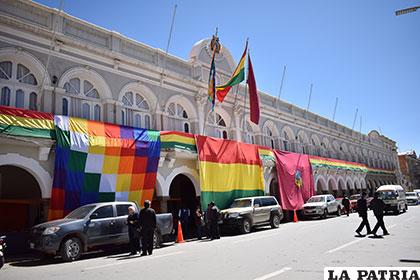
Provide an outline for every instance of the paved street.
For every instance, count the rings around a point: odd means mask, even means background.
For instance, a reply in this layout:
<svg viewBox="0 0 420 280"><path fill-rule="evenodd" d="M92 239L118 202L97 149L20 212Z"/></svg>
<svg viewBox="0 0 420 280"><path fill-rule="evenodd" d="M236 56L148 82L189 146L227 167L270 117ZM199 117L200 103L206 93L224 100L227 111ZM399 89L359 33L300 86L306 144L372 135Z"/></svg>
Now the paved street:
<svg viewBox="0 0 420 280"><path fill-rule="evenodd" d="M112 255L96 254L87 255L82 260L71 263L62 263L58 260L43 262L35 260L7 264L0 272L1 279L92 279L251 279L322 279L324 266L418 266L420 262L420 206L410 207L407 213L396 216L386 216L385 221L391 235L379 239L367 237L361 238L355 237L354 230L360 221L356 213L349 216L333 217L323 220L312 220L295 223L282 224L279 229L262 229L247 235L228 236L216 241L191 242L168 246L154 251L153 257L127 257L125 252ZM370 219L372 227L375 220L370 210Z"/></svg>

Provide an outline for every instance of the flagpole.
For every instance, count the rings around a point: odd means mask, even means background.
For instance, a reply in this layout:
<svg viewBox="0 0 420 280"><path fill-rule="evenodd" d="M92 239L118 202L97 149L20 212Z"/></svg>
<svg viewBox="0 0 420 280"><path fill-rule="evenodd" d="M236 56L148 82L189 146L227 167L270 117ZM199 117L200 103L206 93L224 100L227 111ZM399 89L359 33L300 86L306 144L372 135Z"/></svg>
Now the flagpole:
<svg viewBox="0 0 420 280"><path fill-rule="evenodd" d="M354 119L352 127L352 130L354 130L354 128L356 121L358 113L358 108L356 108L355 116Z"/></svg>
<svg viewBox="0 0 420 280"><path fill-rule="evenodd" d="M311 83L310 87L310 91L309 96L308 103L306 111L309 111L311 100L312 92L313 88L313 84Z"/></svg>
<svg viewBox="0 0 420 280"><path fill-rule="evenodd" d="M333 123L335 121L336 113L336 111L338 103L338 97L336 97L336 100L333 113L333 119L332 117Z"/></svg>
<svg viewBox="0 0 420 280"><path fill-rule="evenodd" d="M281 83L279 90L277 101L277 105L276 107L277 113L278 113L280 101L281 96L282 92L283 85L286 71L286 65L284 65L283 72L282 76Z"/></svg>

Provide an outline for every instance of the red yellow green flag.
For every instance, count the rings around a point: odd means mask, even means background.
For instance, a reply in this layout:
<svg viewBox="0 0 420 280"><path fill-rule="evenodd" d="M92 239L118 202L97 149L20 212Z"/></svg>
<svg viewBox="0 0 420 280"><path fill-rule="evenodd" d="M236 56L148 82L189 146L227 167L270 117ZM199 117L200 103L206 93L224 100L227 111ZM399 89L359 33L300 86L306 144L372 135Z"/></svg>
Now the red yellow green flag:
<svg viewBox="0 0 420 280"><path fill-rule="evenodd" d="M219 102L223 102L224 99L229 92L232 87L239 84L244 80L245 76L245 69L244 71L245 65L245 61L248 43L247 41L244 51L240 60L236 68L228 82L226 84L217 86L216 89L216 95Z"/></svg>

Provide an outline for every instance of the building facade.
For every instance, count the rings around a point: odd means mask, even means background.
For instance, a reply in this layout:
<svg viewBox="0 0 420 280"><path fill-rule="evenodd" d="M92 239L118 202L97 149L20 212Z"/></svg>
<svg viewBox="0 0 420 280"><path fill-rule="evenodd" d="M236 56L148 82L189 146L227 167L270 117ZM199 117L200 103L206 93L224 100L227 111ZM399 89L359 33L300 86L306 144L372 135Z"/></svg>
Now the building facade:
<svg viewBox="0 0 420 280"><path fill-rule="evenodd" d="M182 59L128 38L116 32L104 29L57 10L46 7L30 1L0 0L0 75L1 105L15 107L163 131L178 131L236 140L267 147L363 164L368 167L367 172L321 167L314 169L315 188L319 192L332 192L338 196L345 191L351 193L362 190L371 191L383 184L398 182L399 170L396 148L396 142L375 131L365 135L318 115L278 99L259 90L261 110L260 126L249 122L249 107L245 99L245 86L234 87L223 103L218 104L212 112L207 97L207 82L211 57L208 38L194 44L187 60ZM27 137L13 137L0 134L0 205L10 205L19 200L23 206L16 210L31 213L23 223L30 225L44 217L51 194L52 178L54 166L54 142ZM155 205L161 212L172 211L182 202L193 202L200 194L199 176L196 153L173 149L162 150L155 192ZM221 84L228 80L237 64L225 45L216 57L217 79ZM269 161L264 161L264 176L267 194L275 192L276 180L275 165Z"/></svg>
<svg viewBox="0 0 420 280"><path fill-rule="evenodd" d="M417 156L415 151L409 151L411 152L400 153L398 156L401 173L403 178L402 183L407 189L412 191L414 189L420 189L420 160Z"/></svg>

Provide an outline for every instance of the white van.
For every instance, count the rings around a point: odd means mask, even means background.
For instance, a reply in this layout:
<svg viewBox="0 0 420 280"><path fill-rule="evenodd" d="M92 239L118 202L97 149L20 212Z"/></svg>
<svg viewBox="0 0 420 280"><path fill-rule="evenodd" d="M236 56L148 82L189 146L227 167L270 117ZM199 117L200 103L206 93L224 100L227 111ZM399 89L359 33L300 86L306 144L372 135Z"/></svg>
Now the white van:
<svg viewBox="0 0 420 280"><path fill-rule="evenodd" d="M407 203L404 189L399 185L384 185L375 190L380 194L378 195L382 198L386 205L385 211L392 211L397 214L401 211L405 212L407 209Z"/></svg>

